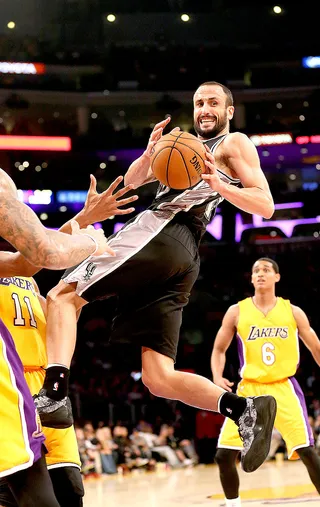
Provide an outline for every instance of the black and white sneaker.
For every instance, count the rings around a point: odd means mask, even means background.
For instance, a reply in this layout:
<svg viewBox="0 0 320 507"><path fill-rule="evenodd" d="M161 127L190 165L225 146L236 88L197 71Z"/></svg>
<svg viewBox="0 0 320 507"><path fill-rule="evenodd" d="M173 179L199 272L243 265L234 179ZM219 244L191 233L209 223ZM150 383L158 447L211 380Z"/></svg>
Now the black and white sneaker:
<svg viewBox="0 0 320 507"><path fill-rule="evenodd" d="M275 419L277 406L275 398L271 396L259 396L255 397L250 397L246 398L247 406L244 412L237 422L239 434L243 442L243 449L241 452L241 463L242 469L246 472L253 472L264 462L268 455L271 443L271 437Z"/></svg>
<svg viewBox="0 0 320 507"><path fill-rule="evenodd" d="M55 400L47 396L47 392L45 389L41 389L39 394L33 396L34 402L36 406L41 422L44 427L47 427L59 429L64 429L69 427L73 425L73 421L72 408L71 403L69 397L65 397L61 400Z"/></svg>

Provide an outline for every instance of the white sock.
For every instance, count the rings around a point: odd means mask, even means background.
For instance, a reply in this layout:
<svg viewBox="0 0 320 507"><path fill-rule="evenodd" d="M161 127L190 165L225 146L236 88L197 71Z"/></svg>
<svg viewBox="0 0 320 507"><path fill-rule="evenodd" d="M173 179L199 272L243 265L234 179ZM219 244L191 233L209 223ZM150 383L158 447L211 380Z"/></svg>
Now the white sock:
<svg viewBox="0 0 320 507"><path fill-rule="evenodd" d="M234 499L229 499L225 498L226 506L227 507L241 507L241 501L240 497L238 497Z"/></svg>

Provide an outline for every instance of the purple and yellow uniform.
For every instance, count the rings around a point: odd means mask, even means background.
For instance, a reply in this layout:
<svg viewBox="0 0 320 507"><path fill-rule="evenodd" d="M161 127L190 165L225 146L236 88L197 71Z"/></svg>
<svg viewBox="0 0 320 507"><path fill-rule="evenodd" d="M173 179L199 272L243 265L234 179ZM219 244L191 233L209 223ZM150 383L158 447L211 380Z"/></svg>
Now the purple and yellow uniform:
<svg viewBox="0 0 320 507"><path fill-rule="evenodd" d="M22 363L19 357L12 336L1 319L0 322L0 391L1 395L0 408L0 451L0 477L4 477L32 466L41 456L41 450L44 440L44 436L42 432L39 418L29 389L24 376L24 372Z"/></svg>
<svg viewBox="0 0 320 507"><path fill-rule="evenodd" d="M23 365L25 379L32 395L37 394L43 385L47 361L46 346L46 319L31 278L16 277L0 278L0 314L4 323L12 334L15 346ZM46 461L49 469L66 466L74 466L80 468L80 460L74 428L60 429L47 428L43 427L42 429L46 439L45 444L48 451L46 455Z"/></svg>
<svg viewBox="0 0 320 507"><path fill-rule="evenodd" d="M308 447L314 443L311 428L309 424L305 400L302 390L294 376L299 363L299 342L297 325L289 301L278 296L276 306L265 316L254 304L251 297L239 302L239 318L237 328L237 335L240 364L240 375L242 379L238 385L237 394L246 397L250 396L269 395L274 396L277 402L277 413L275 421L275 426L286 442L289 459L297 459L298 455L295 450L304 447ZM243 448L238 433L238 426L229 418L222 427L218 443L218 448L239 449Z"/></svg>

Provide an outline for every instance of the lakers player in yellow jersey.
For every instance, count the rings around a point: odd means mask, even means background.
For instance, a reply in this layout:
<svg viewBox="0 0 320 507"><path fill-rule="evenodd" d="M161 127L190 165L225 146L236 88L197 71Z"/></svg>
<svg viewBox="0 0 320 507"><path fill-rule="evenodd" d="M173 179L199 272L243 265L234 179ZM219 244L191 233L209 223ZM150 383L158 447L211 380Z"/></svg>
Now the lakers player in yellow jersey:
<svg viewBox="0 0 320 507"><path fill-rule="evenodd" d="M234 336L237 336L240 365L240 375L241 379L236 393L241 396L273 395L277 402L277 414L275 420L275 426L286 442L289 459L301 459L306 466L313 483L320 494L320 460L313 447L313 436L309 425L304 395L297 381L294 377L299 363L299 336L311 352L316 362L320 367L320 342L315 332L310 326L307 316L299 307L292 305L289 301L275 295L275 287L280 278L279 268L276 262L267 258L261 258L254 263L252 271L252 281L255 291L253 297L245 299L230 307L226 313L215 340L211 360L212 371L215 383L230 392L233 384L223 377L227 350ZM227 507L240 507L239 486L239 479L236 467L236 460L242 446L237 427L231 419L227 419L221 429L216 456L216 461L219 467L221 483L225 494Z"/></svg>
<svg viewBox="0 0 320 507"><path fill-rule="evenodd" d="M45 368L47 364L46 345L46 300L40 296L36 283L32 278L16 277L0 278L0 314L4 323L13 337L16 349L23 364L25 378L32 395L36 394L42 386L45 375ZM81 507L84 493L80 471L80 461L74 427L63 429L42 428L46 438L45 443L47 449L46 460L56 497L61 507ZM0 507L10 507L15 504L12 494L6 484L0 482Z"/></svg>
<svg viewBox="0 0 320 507"><path fill-rule="evenodd" d="M0 414L0 475L1 479L0 488L0 506L9 507L17 505L23 507L59 507L52 486L52 482L61 507L77 507L82 505L83 488L79 467L79 458L73 427L66 430L54 430L46 429L46 444L49 450L47 457L47 464L50 470L50 477L40 450L44 438L43 433L37 432L36 411L26 380L32 393L38 392L43 383L44 373L43 367L47 365L45 342L46 319L44 298L40 298L43 308L38 298L36 283L30 278L23 278L17 274L29 276L40 270L18 252L1 252L0 258L0 313L7 326L0 319L0 389L1 393ZM105 219L114 214L126 214L132 212L133 208L119 209L119 207L133 202L138 197L120 198L132 187L128 186L114 193L122 178L117 178L103 194L97 194L95 177L91 177L91 183L84 209L74 218L81 227ZM66 233L71 234L71 225L69 221L60 230ZM24 379L22 364L17 349L23 360L25 373ZM35 240L31 234L28 239L31 244ZM6 326L11 330L15 343L12 338ZM67 383L67 377L60 380ZM10 189L6 189L7 195Z"/></svg>

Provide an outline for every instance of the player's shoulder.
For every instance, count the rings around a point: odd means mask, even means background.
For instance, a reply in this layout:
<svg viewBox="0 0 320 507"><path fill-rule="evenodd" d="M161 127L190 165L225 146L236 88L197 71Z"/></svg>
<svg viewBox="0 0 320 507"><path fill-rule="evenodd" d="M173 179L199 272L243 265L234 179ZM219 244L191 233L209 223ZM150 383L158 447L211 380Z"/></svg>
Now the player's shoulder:
<svg viewBox="0 0 320 507"><path fill-rule="evenodd" d="M277 300L279 303L280 310L282 306L286 307L287 309L292 308L290 309L297 308L297 307L291 303L290 299L284 298L280 296L277 296Z"/></svg>
<svg viewBox="0 0 320 507"><path fill-rule="evenodd" d="M305 315L305 313L302 309L302 308L298 306L293 304L288 300L287 300L291 308L294 318L298 317L302 315Z"/></svg>
<svg viewBox="0 0 320 507"><path fill-rule="evenodd" d="M225 138L224 142L224 146L225 150L229 152L240 151L243 149L248 148L254 148L254 145L247 135L243 133L239 132L233 132L229 134Z"/></svg>
<svg viewBox="0 0 320 507"><path fill-rule="evenodd" d="M241 300L239 300L237 304L239 305L239 307L244 305L245 304L251 303L252 305L252 297L250 296L247 297Z"/></svg>
<svg viewBox="0 0 320 507"><path fill-rule="evenodd" d="M239 303L238 303L231 305L228 309L225 315L230 318L237 317L239 314Z"/></svg>

